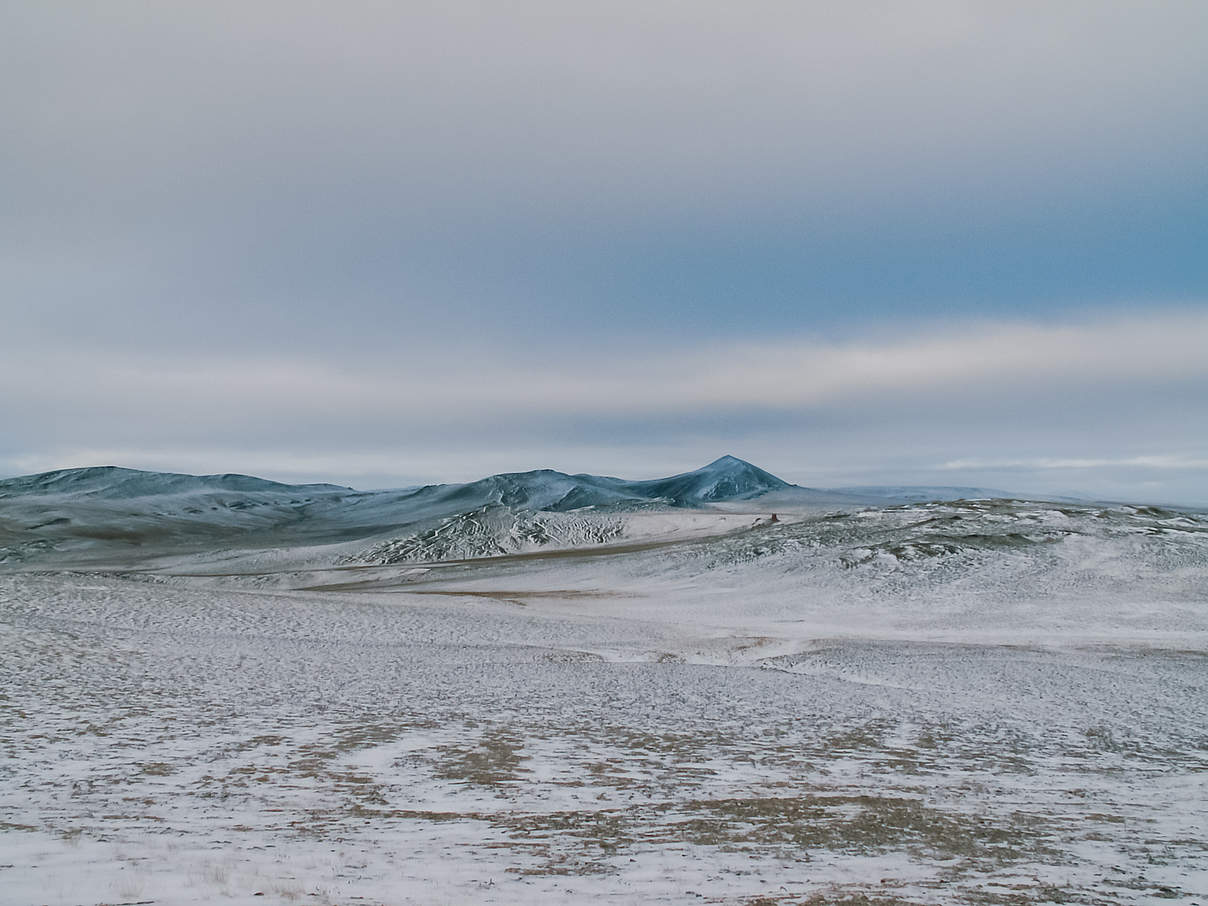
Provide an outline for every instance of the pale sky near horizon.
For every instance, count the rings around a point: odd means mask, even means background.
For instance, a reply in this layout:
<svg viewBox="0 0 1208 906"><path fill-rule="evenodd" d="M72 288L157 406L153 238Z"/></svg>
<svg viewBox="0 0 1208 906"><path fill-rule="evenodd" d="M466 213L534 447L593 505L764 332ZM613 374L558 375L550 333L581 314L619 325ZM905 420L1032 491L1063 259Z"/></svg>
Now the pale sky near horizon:
<svg viewBox="0 0 1208 906"><path fill-rule="evenodd" d="M692 469L727 451L807 486L921 482L1208 504L1208 3L1182 2L683 3L251 2L75 4L19 0L0 7L0 290L0 476L96 463L386 487L539 467L645 477Z"/></svg>

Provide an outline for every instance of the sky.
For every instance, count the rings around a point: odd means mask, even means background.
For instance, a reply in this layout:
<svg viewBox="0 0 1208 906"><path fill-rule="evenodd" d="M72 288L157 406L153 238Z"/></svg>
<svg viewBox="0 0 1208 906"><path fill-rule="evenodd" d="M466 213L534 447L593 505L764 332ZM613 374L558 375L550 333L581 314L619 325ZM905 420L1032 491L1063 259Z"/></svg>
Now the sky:
<svg viewBox="0 0 1208 906"><path fill-rule="evenodd" d="M329 480L360 487L400 486L542 467L642 478L688 470L730 452L802 485L943 484L1208 505L1208 3L1186 2L675 2L224 2L71 4L54 0L11 0L0 12L0 476L98 464L202 473L240 471L288 481Z"/></svg>

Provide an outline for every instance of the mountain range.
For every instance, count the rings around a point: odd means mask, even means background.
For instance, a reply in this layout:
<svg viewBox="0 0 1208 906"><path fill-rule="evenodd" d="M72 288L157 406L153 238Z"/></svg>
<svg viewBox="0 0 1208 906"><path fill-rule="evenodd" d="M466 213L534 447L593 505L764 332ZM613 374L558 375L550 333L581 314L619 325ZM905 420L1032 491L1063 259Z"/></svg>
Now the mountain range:
<svg viewBox="0 0 1208 906"><path fill-rule="evenodd" d="M799 487L736 457L727 454L701 468L664 478L637 480L545 470L497 474L472 482L364 492L332 484L287 484L240 474L194 476L107 466L60 470L0 481L0 563L38 562L52 555L90 558L174 552L335 545L331 556L357 556L359 552L434 559L506 553L546 545L565 546L632 538L635 532L651 532L655 523L640 514L708 511L718 526L726 525L725 514L828 508L849 509L893 499L890 493L847 493ZM659 531L680 524L662 520Z"/></svg>

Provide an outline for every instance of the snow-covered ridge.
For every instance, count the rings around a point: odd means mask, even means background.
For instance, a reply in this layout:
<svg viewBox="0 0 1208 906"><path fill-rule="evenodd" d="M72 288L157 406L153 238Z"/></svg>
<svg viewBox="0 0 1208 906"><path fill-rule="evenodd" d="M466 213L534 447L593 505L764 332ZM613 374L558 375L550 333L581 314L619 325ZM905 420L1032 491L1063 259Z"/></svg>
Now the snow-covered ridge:
<svg viewBox="0 0 1208 906"><path fill-rule="evenodd" d="M664 478L637 481L589 474L569 474L548 469L495 475L470 483L458 485L434 485L415 490L413 500L461 501L478 505L500 504L538 510L565 511L587 507L631 503L656 503L678 507L694 507L716 502L756 498L766 493L795 487L771 474L728 454L699 469Z"/></svg>
<svg viewBox="0 0 1208 906"><path fill-rule="evenodd" d="M380 542L347 558L347 562L363 562L384 564L452 560L525 552L553 545L563 547L602 544L624 538L626 526L624 519L617 517L592 518L588 516L554 512L535 513L495 504L450 517L433 528Z"/></svg>
<svg viewBox="0 0 1208 906"><path fill-rule="evenodd" d="M0 481L0 563L44 562L58 555L146 559L159 553L336 545L331 557L369 559L457 558L527 550L535 547L598 544L631 537L634 513L653 510L673 512L704 509L778 494L775 506L784 507L783 494L801 506L832 501L832 496L792 485L734 456L724 456L702 468L661 479L636 480L544 470L500 474L463 484L441 484L401 490L361 491L329 484L290 485L245 475L190 475L141 471L110 466L62 470Z"/></svg>
<svg viewBox="0 0 1208 906"><path fill-rule="evenodd" d="M329 484L291 485L241 474L229 474L196 476L187 474L144 471L113 466L92 467L58 470L0 481L0 498L28 495L65 495L114 499L128 499L161 495L220 491L241 492L347 492L351 489Z"/></svg>
<svg viewBox="0 0 1208 906"><path fill-rule="evenodd" d="M0 566L153 564L165 557L200 557L217 562L294 562L312 565L435 562L549 550L724 535L768 521L788 520L829 511L881 510L906 500L916 502L943 496L972 498L1000 495L969 488L863 488L860 495L798 487L729 454L695 470L663 478L638 480L545 470L497 474L473 482L394 490L361 491L329 484L291 485L245 475L190 475L141 471L110 466L56 471L0 481ZM849 558L853 564L884 553L900 559L947 551L957 546L1002 544L1001 538L954 542L944 536L913 539L902 548L873 546Z"/></svg>
<svg viewBox="0 0 1208 906"><path fill-rule="evenodd" d="M392 495L419 500L440 499L529 506L535 509L569 509L574 501L568 495L577 495L589 505L631 500L664 502L687 507L701 502L751 498L770 491L794 487L775 476L728 454L699 469L665 478L635 481L587 474L572 475L548 469L493 475L470 483L429 485L404 491L357 492L350 488L327 483L294 485L242 474L196 475L138 470L112 466L65 469L0 480L0 499L24 496L66 496L125 499L198 492L251 492L326 494Z"/></svg>

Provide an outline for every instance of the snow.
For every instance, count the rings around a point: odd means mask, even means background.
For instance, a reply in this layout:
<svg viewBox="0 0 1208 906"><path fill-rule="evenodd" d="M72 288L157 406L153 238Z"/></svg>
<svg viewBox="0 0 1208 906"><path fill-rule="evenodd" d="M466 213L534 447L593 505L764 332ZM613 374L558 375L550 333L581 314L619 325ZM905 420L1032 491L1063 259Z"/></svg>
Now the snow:
<svg viewBox="0 0 1208 906"><path fill-rule="evenodd" d="M436 557L489 555L543 546L569 546L646 536L632 514L704 507L778 495L778 505L799 508L856 505L859 501L795 487L734 457L724 457L702 469L664 479L633 481L544 470L496 475L465 484L363 492L331 485L284 485L247 476L192 476L103 467L60 471L0 481L0 563L100 565L126 562L132 555L146 561L153 548L164 554L212 555L215 550L237 547L245 551L331 547L313 556L332 564L371 548L408 548Z"/></svg>
<svg viewBox="0 0 1208 906"><path fill-rule="evenodd" d="M764 497L723 507L534 511L481 502L503 530L474 535L450 512L417 521L458 541L501 538L539 520L551 540L488 557L429 546L382 565L353 555L413 534L286 535L277 549L243 541L248 510L236 510L209 550L96 543L105 568L80 563L78 547L12 562L0 571L0 904L665 902L1096 903L1203 902L1208 876L1208 517L1157 508L996 500L904 504L858 510L781 509L772 523ZM406 495L351 498L345 527L373 525ZM66 500L65 518L98 513L96 501ZM27 495L0 509L0 518L33 511Z"/></svg>

